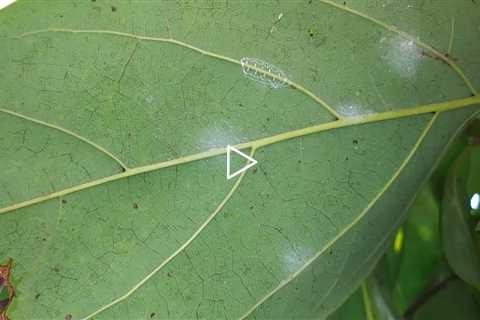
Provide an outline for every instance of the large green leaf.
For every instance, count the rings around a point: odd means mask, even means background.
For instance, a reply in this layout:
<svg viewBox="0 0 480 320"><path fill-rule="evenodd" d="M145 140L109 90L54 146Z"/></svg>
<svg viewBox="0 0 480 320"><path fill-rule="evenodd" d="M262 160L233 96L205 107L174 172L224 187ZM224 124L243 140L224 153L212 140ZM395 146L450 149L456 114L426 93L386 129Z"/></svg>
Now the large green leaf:
<svg viewBox="0 0 480 320"><path fill-rule="evenodd" d="M324 317L341 304L366 276L386 248L420 183L424 181L452 136L479 110L480 96L470 97L480 85L480 45L478 37L479 6L471 1L430 2L425 0L412 3L368 1L344 2L317 1L253 2L89 2L19 2L0 11L0 151L0 224L2 228L1 260L13 258L12 278L17 294L7 313L14 319L84 318L99 312L98 319L165 318L301 318ZM253 153L260 164L235 180L225 180L225 155L227 143ZM289 79L280 78L278 69L244 65L259 76L288 86L278 89L265 86L242 75L241 57L256 57L282 70Z"/></svg>

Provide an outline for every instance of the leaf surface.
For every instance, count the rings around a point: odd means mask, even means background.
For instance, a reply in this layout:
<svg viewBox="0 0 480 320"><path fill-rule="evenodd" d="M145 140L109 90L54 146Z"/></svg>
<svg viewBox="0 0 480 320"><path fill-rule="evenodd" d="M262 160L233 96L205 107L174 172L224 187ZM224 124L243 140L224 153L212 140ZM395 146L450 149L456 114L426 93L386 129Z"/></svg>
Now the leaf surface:
<svg viewBox="0 0 480 320"><path fill-rule="evenodd" d="M0 223L3 232L0 259L12 258L16 296L8 311L11 319L91 318L99 319L164 318L302 318L325 317L344 301L370 271L389 243L420 183L425 180L445 146L469 118L478 112L479 96L470 97L480 85L480 43L476 40L479 11L475 2L436 4L419 0L413 5L392 2L385 7L372 0L345 6L342 1L260 2L107 3L83 2L18 2L0 11L0 105ZM289 85L278 90L243 76L241 57L259 58L282 71L271 74L256 69L268 79L284 73L289 79L275 79ZM228 143L252 154L259 164L237 179L225 180L225 148Z"/></svg>

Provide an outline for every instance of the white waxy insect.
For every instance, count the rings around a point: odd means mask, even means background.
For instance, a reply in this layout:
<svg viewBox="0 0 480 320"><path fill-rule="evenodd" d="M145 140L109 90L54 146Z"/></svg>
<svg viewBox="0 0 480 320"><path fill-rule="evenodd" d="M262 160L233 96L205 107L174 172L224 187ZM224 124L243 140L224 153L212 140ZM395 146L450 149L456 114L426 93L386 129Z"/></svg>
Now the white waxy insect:
<svg viewBox="0 0 480 320"><path fill-rule="evenodd" d="M287 82L288 80L286 74L279 68L260 59L254 58L244 57L240 59L243 74L248 78L257 82L263 85L276 89L285 87L289 84Z"/></svg>
<svg viewBox="0 0 480 320"><path fill-rule="evenodd" d="M477 193L473 194L470 200L470 206L472 210L478 210L480 207L480 193Z"/></svg>

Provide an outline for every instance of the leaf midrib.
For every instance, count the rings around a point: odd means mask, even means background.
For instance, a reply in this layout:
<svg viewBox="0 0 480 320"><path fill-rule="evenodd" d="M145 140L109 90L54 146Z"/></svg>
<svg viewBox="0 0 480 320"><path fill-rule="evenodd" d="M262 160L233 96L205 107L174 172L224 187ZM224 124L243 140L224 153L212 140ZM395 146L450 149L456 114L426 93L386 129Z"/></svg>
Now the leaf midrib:
<svg viewBox="0 0 480 320"><path fill-rule="evenodd" d="M394 119L431 113L438 113L462 108L480 103L480 95L466 98L402 109L397 111L389 111L346 118L337 120L279 134L235 145L236 149L258 149L276 143L299 137L334 129ZM55 192L42 196L10 205L0 209L0 214L4 214L9 212L80 191L125 178L165 168L221 155L226 153L226 147L214 148L198 153L174 159L143 166L127 169L126 171L94 180Z"/></svg>

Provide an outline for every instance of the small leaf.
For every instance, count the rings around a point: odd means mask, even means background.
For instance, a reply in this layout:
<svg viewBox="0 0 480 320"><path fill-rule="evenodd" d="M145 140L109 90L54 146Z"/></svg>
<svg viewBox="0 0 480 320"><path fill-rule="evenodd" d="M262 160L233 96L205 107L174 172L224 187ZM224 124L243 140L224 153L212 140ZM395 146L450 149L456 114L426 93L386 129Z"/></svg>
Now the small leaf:
<svg viewBox="0 0 480 320"><path fill-rule="evenodd" d="M427 284L436 265L441 258L441 249L439 229L439 204L435 195L433 183L430 181L418 192L414 202L407 212L408 218L404 224L397 233L392 249L387 252L385 258L380 261L375 270L380 270L382 264L388 277L384 276L386 282L390 285L395 306L401 311L405 311L421 292ZM399 232L401 232L403 240L400 252L395 245L399 238Z"/></svg>
<svg viewBox="0 0 480 320"><path fill-rule="evenodd" d="M449 264L457 275L465 281L480 290L480 252L474 231L476 223L475 218L470 215L470 211L469 202L470 198L467 191L467 186L469 178L472 153L478 152L480 148L469 147L460 155L449 172L445 186L441 210L441 232L443 247Z"/></svg>

